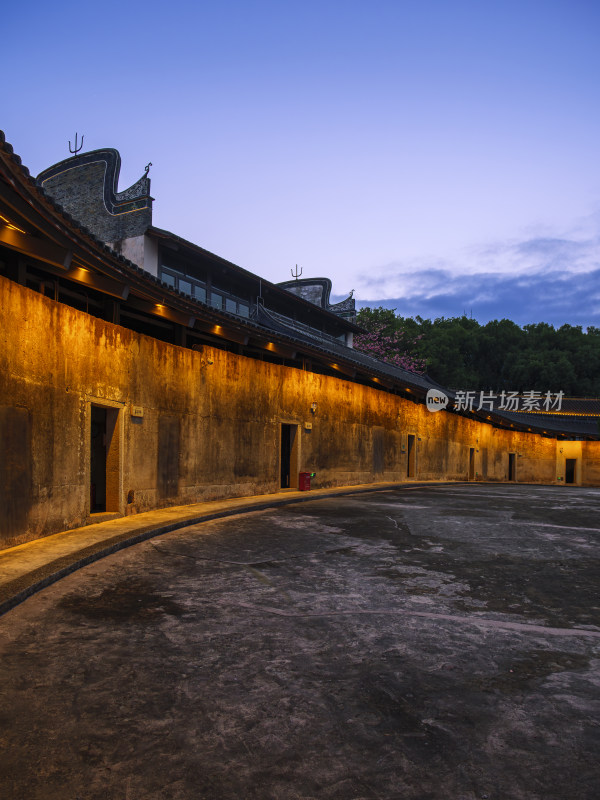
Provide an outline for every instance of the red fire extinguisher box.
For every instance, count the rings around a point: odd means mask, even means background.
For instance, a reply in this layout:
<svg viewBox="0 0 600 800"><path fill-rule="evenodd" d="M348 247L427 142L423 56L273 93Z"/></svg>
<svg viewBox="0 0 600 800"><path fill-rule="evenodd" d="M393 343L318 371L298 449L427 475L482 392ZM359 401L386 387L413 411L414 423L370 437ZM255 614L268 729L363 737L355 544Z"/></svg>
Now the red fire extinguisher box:
<svg viewBox="0 0 600 800"><path fill-rule="evenodd" d="M311 486L311 472L299 472L299 491L305 491L310 490Z"/></svg>

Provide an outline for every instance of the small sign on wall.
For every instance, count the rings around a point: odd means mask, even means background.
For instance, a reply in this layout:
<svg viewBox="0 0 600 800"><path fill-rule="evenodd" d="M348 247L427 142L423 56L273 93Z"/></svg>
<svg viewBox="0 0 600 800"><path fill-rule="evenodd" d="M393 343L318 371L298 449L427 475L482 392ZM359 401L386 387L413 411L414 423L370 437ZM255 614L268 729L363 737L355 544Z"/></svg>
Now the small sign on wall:
<svg viewBox="0 0 600 800"><path fill-rule="evenodd" d="M312 430L312 423L310 422L305 422L304 425L305 430Z"/></svg>
<svg viewBox="0 0 600 800"><path fill-rule="evenodd" d="M144 409L140 406L136 406L132 405L131 408L131 416L134 417L139 418L143 418L144 414Z"/></svg>

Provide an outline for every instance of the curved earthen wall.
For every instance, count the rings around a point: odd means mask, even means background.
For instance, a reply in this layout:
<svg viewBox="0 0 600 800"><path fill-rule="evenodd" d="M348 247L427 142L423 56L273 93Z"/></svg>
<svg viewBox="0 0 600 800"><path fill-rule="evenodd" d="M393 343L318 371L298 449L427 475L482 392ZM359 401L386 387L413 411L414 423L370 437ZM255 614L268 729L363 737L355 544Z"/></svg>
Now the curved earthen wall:
<svg viewBox="0 0 600 800"><path fill-rule="evenodd" d="M209 347L199 352L170 345L95 318L0 277L0 386L1 504L6 510L0 525L0 547L85 524L90 512L92 408L106 420L106 510L122 514L222 497L275 491L279 490L282 425L297 426L292 459L292 482L298 470L316 472L313 487L391 481L447 479L484 480L509 480L509 452L513 455L518 482L558 483L567 458L578 459L577 484L600 485L600 442L560 442L535 435L504 431L443 411L431 414L425 406L349 381L246 358ZM408 478L409 457L413 458L413 476Z"/></svg>

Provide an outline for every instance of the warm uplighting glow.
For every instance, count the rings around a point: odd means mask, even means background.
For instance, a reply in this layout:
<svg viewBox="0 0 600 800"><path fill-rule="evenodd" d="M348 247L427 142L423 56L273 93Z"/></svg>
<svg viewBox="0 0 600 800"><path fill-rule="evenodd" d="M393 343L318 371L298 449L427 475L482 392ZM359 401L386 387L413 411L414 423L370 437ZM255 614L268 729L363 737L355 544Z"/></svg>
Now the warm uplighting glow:
<svg viewBox="0 0 600 800"><path fill-rule="evenodd" d="M87 268L81 267L75 267L69 274L74 278L83 282L89 282L90 278L90 272Z"/></svg>
<svg viewBox="0 0 600 800"><path fill-rule="evenodd" d="M26 235L26 231L25 231L21 229L17 226L10 222L7 218L2 215L0 215L0 221L10 229Z"/></svg>

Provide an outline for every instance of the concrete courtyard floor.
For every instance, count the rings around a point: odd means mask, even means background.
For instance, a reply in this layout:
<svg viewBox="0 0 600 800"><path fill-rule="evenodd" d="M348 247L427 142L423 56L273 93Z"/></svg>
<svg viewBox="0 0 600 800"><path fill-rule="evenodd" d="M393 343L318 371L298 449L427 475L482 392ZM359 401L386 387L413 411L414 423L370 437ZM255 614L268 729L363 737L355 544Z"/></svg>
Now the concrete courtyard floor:
<svg viewBox="0 0 600 800"><path fill-rule="evenodd" d="M600 489L449 483L328 498L193 525L141 543L88 565L36 594L0 618L0 797L14 800L412 800L596 800L600 795Z"/></svg>

